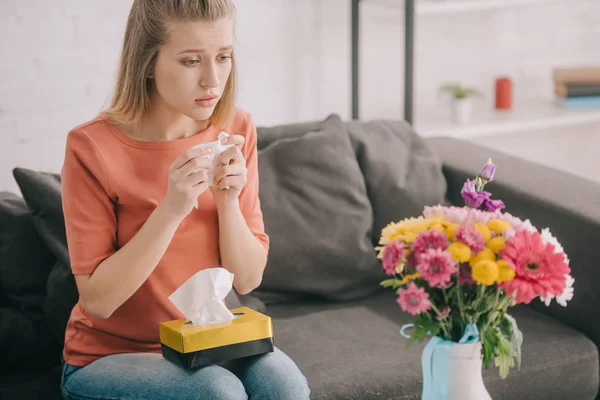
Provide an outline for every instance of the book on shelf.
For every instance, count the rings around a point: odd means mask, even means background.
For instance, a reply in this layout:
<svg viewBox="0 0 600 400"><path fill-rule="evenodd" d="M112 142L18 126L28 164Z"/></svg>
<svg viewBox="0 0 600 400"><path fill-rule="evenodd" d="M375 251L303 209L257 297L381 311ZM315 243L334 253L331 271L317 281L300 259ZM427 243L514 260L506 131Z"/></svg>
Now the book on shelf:
<svg viewBox="0 0 600 400"><path fill-rule="evenodd" d="M555 94L560 97L575 97L596 96L600 96L600 83L570 83L556 82L554 90Z"/></svg>
<svg viewBox="0 0 600 400"><path fill-rule="evenodd" d="M557 103L561 108L568 109L579 109L596 108L600 108L600 95L595 96L591 96L569 97L557 97Z"/></svg>
<svg viewBox="0 0 600 400"><path fill-rule="evenodd" d="M600 84L600 66L596 67L587 66L589 67L586 67L555 68L553 72L554 81L557 83L572 84Z"/></svg>
<svg viewBox="0 0 600 400"><path fill-rule="evenodd" d="M557 68L553 69L554 89L558 106L567 109L600 108L600 66L586 66L584 67L577 67Z"/></svg>

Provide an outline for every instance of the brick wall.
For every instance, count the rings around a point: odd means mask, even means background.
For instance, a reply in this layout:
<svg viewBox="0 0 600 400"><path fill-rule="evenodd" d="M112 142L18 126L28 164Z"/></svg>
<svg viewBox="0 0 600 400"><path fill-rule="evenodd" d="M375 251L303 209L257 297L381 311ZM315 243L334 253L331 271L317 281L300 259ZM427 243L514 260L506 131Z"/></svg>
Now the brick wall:
<svg viewBox="0 0 600 400"><path fill-rule="evenodd" d="M0 59L0 190L17 190L10 172L15 165L58 173L62 162L65 136L70 128L92 117L106 105L111 93L115 70L130 0L3 0L0 4L0 40L2 51ZM600 63L600 52L597 45L600 40L600 3L596 0L554 0L526 8L450 14L418 16L416 46L416 92L417 112L442 106L436 95L439 84L451 80L460 80L478 87L490 95L496 74L510 74L515 81L519 96L551 97L550 67L554 65L577 63ZM250 111L260 126L322 118L336 111L344 118L350 117L350 49L349 45L350 9L348 0L236 0L238 9L237 50L240 68L240 105ZM366 118L401 118L403 81L403 12L395 1L362 0L361 75L361 117Z"/></svg>

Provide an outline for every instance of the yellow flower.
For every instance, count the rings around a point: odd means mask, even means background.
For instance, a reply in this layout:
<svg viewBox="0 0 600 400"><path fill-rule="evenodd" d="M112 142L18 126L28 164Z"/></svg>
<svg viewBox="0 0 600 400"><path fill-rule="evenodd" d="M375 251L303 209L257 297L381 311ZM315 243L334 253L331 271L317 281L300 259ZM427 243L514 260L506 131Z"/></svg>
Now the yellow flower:
<svg viewBox="0 0 600 400"><path fill-rule="evenodd" d="M446 225L445 233L449 240L455 240L456 234L456 232L460 229L460 225L452 222L448 222Z"/></svg>
<svg viewBox="0 0 600 400"><path fill-rule="evenodd" d="M486 242L492 237L492 232L490 232L490 228L489 228L480 222L478 222L474 224L473 225L481 235Z"/></svg>
<svg viewBox="0 0 600 400"><path fill-rule="evenodd" d="M499 267L497 263L493 261L483 259L479 261L473 266L472 271L472 278L479 284L484 284L489 286L495 283L499 276Z"/></svg>
<svg viewBox="0 0 600 400"><path fill-rule="evenodd" d="M476 254L472 259L471 257L470 263L471 267L474 267L478 262L483 260L494 261L496 260L496 256L495 254L490 248L486 247L485 249L480 252Z"/></svg>
<svg viewBox="0 0 600 400"><path fill-rule="evenodd" d="M502 234L505 228L506 229L512 229L512 226L507 222L503 220L497 219L493 219L489 221L488 220L487 226L488 226L490 230L498 234Z"/></svg>
<svg viewBox="0 0 600 400"><path fill-rule="evenodd" d="M471 250L466 244L459 242L453 242L448 246L448 250L451 254L453 259L459 262L468 262L471 257Z"/></svg>
<svg viewBox="0 0 600 400"><path fill-rule="evenodd" d="M396 266L396 271L399 275L400 274L403 272L405 264L403 263L398 263Z"/></svg>
<svg viewBox="0 0 600 400"><path fill-rule="evenodd" d="M504 260L499 260L498 259L497 264L499 268L499 273L497 281L498 283L502 283L514 279L515 275L515 271L514 269L510 267L508 262Z"/></svg>
<svg viewBox="0 0 600 400"><path fill-rule="evenodd" d="M412 274L405 275L401 281L401 285L404 285L413 280L417 279L419 276L420 275L418 271Z"/></svg>
<svg viewBox="0 0 600 400"><path fill-rule="evenodd" d="M496 253L498 253L505 247L506 239L500 236L497 236L487 241L486 246Z"/></svg>
<svg viewBox="0 0 600 400"><path fill-rule="evenodd" d="M417 218L408 218L395 223L388 224L382 231L382 232L379 244L384 245L399 239L407 243L412 243L415 239L418 232L426 226L426 221L422 216Z"/></svg>

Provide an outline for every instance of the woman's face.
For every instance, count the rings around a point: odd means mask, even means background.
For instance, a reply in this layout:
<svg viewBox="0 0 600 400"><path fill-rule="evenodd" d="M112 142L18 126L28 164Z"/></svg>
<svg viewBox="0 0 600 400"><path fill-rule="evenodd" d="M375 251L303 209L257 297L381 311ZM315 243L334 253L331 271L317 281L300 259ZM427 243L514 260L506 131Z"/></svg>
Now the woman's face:
<svg viewBox="0 0 600 400"><path fill-rule="evenodd" d="M154 96L158 95L158 101L177 113L183 114L195 120L202 121L209 119L223 92L232 68L233 34L233 19L225 18L214 22L181 22L173 21L166 24L170 33L169 41L160 49L156 58L153 71L155 86Z"/></svg>

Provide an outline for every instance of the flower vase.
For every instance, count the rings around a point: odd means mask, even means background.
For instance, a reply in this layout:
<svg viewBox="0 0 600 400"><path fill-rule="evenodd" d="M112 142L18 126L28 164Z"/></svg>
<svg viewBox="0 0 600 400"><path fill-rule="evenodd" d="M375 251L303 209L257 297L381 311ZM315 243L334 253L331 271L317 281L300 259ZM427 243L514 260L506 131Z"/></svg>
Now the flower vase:
<svg viewBox="0 0 600 400"><path fill-rule="evenodd" d="M452 116L455 124L462 125L469 123L471 119L472 109L472 98L458 98L452 100Z"/></svg>
<svg viewBox="0 0 600 400"><path fill-rule="evenodd" d="M458 343L435 336L430 339L423 352L422 359L423 385L422 400L492 400L483 382L481 344L478 337L474 341L462 340Z"/></svg>
<svg viewBox="0 0 600 400"><path fill-rule="evenodd" d="M481 342L476 342L467 344L456 344L453 348L450 358L449 364L448 387L448 400L493 400L487 390L483 381L482 370Z"/></svg>

